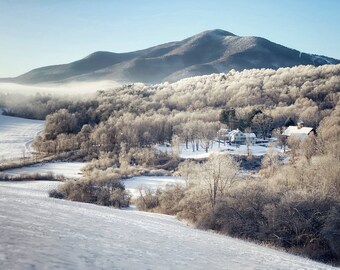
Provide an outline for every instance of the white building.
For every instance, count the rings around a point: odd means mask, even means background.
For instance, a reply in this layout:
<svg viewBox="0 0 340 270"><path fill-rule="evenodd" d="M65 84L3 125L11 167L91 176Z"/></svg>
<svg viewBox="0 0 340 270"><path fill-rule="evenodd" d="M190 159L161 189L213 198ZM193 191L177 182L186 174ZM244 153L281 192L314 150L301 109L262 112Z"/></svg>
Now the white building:
<svg viewBox="0 0 340 270"><path fill-rule="evenodd" d="M246 138L246 143L248 142L252 144L253 146L256 142L256 138L257 140L255 133L244 133L244 134Z"/></svg>
<svg viewBox="0 0 340 270"><path fill-rule="evenodd" d="M230 143L241 144L245 144L248 142L254 145L256 142L256 135L253 133L243 133L239 129L229 132L229 137Z"/></svg>

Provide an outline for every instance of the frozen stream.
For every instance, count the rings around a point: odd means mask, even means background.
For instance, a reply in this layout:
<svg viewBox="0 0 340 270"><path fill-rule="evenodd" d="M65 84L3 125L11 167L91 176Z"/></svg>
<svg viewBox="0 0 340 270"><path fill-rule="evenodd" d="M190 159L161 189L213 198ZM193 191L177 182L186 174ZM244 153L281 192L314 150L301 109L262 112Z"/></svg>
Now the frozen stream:
<svg viewBox="0 0 340 270"><path fill-rule="evenodd" d="M139 195L139 188L148 188L152 190L157 190L155 189L160 188L162 189L169 185L174 185L178 184L182 185L186 184L184 180L178 177L170 176L138 176L123 180L123 182L124 186L125 184L126 189L130 191L133 196L135 197Z"/></svg>

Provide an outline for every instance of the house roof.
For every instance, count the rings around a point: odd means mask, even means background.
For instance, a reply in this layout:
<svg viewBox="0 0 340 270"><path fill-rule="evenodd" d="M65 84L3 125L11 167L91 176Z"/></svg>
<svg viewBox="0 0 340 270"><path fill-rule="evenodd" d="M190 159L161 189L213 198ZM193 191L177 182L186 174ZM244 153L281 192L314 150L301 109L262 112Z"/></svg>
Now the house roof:
<svg viewBox="0 0 340 270"><path fill-rule="evenodd" d="M238 130L233 130L229 132L229 135L240 134L240 133L243 134L240 130L236 129Z"/></svg>
<svg viewBox="0 0 340 270"><path fill-rule="evenodd" d="M304 137L308 135L314 129L310 127L300 127L300 128L297 126L290 126L281 134L287 136L296 135L300 137Z"/></svg>

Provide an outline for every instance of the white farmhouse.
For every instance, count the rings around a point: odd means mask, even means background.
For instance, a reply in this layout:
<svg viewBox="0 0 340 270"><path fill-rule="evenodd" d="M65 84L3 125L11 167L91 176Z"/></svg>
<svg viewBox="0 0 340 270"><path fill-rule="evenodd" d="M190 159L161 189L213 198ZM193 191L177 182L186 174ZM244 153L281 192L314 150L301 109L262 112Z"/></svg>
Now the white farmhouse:
<svg viewBox="0 0 340 270"><path fill-rule="evenodd" d="M230 132L229 133L229 137L230 143L240 144L245 141L245 136L238 128L237 130L233 130Z"/></svg>
<svg viewBox="0 0 340 270"><path fill-rule="evenodd" d="M256 142L256 135L253 133L243 133L238 129L230 132L229 133L229 137L230 143L241 144L245 144L248 142L252 144L253 146Z"/></svg>
<svg viewBox="0 0 340 270"><path fill-rule="evenodd" d="M244 133L245 137L246 137L246 141L244 142L252 144L253 146L256 142L256 137L255 133Z"/></svg>

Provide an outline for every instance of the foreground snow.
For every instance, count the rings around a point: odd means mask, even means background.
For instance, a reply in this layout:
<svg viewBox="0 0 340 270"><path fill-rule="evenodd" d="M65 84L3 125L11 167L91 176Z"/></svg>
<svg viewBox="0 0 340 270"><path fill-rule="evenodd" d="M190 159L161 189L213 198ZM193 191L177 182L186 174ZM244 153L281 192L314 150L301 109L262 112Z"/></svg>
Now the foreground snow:
<svg viewBox="0 0 340 270"><path fill-rule="evenodd" d="M43 130L44 125L44 121L27 119L15 117L0 115L0 160L5 159L11 159L23 157L25 155L26 157L30 155L30 146L36 134Z"/></svg>
<svg viewBox="0 0 340 270"><path fill-rule="evenodd" d="M57 176L58 175L62 175L67 178L71 178L74 179L79 178L82 176L81 169L87 164L83 162L51 162L49 163L39 163L34 165L22 167L21 168L11 169L3 171L3 173L10 175L16 176L22 174L35 174L33 173L45 174L52 173Z"/></svg>
<svg viewBox="0 0 340 270"><path fill-rule="evenodd" d="M125 211L88 204L53 199L43 195L47 190L48 182L0 183L0 269L178 269L331 269L331 267L264 247L208 232L196 230L184 224L170 216L133 211ZM51 188L55 187L56 183L51 182Z"/></svg>

